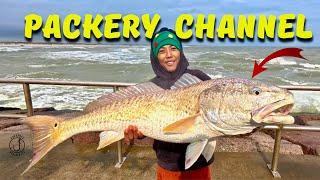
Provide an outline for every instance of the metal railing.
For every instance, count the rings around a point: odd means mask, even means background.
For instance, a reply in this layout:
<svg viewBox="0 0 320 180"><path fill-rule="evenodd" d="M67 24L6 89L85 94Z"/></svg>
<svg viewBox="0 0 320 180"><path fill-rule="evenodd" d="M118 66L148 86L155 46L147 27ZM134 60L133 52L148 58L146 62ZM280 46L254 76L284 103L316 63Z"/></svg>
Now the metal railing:
<svg viewBox="0 0 320 180"><path fill-rule="evenodd" d="M125 87L135 85L135 83L106 82L100 82L70 81L66 81L44 80L20 79L0 79L0 83L11 84L22 84L23 88L26 105L27 111L27 116L33 116L33 110L31 94L30 89L30 84L48 85L79 86L91 86L106 87L112 87L114 92L118 90L121 87ZM320 131L320 127L305 126L291 125L267 125L262 128L267 129L272 129L276 131L274 147L272 160L271 164L266 164L274 177L281 177L278 171L277 171L279 155L280 150L281 132L284 130L289 130L312 131ZM305 91L320 91L320 86L279 86L288 90ZM119 168L124 162L126 157L123 157L122 148L122 141L118 141L117 147L118 153L118 161L115 166ZM11 114L0 114L0 117L9 117L16 118L27 117L23 115Z"/></svg>

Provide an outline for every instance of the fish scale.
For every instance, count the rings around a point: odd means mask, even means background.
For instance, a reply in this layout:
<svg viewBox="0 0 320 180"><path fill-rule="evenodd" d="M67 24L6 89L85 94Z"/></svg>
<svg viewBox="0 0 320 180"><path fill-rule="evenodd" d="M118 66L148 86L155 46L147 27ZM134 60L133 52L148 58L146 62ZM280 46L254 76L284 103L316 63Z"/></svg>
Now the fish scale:
<svg viewBox="0 0 320 180"><path fill-rule="evenodd" d="M275 120L273 117L267 117L269 113L276 109L293 103L293 97L291 93L283 89L256 81L234 78L223 78L201 82L185 87L180 87L191 81L187 79L182 83L178 83L179 88L170 90L163 90L152 83L146 83L131 87L119 92L107 95L98 102L93 102L86 112L86 114L66 120L48 116L37 116L29 117L23 122L32 128L34 135L35 153L29 166L24 172L28 170L55 146L72 136L79 133L91 131L103 131L100 135L99 149L104 147L123 138L124 130L130 125L135 125L144 135L158 140L177 143L192 143L187 147L186 161L186 167L190 167L197 157L203 152L208 155L212 155L213 151L208 149L205 143L212 144L209 140L219 136L226 135L244 134L250 132L257 127L257 123L251 125L252 121L263 122L263 118ZM292 123L292 117L285 114L278 123ZM252 91L258 88L262 91L261 95L258 96Z"/></svg>
<svg viewBox="0 0 320 180"><path fill-rule="evenodd" d="M119 101L109 105L99 110L74 119L70 121L70 120L63 123L60 125L68 127L68 124L78 124L78 126L73 128L73 130L64 135L65 137L86 131L103 131L108 129L116 131L123 131L129 125L135 124L141 132L154 138L165 140L169 140L171 137L164 137L164 133L161 133L161 129L167 125L177 120L196 114L199 110L197 103L199 94L210 85L206 84L195 86L187 88L169 91L165 91L161 94L152 94ZM92 123L92 126L85 126L81 124L86 123ZM104 126L100 125L99 121L103 121ZM181 97L181 93L186 94ZM158 128L149 128L151 127L160 127ZM112 126L117 123L116 127ZM148 122L143 120L148 119ZM131 121L125 121L129 119Z"/></svg>

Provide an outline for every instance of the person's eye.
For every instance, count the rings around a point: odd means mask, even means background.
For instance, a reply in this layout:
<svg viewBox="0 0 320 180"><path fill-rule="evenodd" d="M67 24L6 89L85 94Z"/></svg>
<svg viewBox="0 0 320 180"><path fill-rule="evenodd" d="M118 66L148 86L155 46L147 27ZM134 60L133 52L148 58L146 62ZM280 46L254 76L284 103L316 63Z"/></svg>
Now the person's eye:
<svg viewBox="0 0 320 180"><path fill-rule="evenodd" d="M171 46L171 50L176 50L178 49L174 46Z"/></svg>
<svg viewBox="0 0 320 180"><path fill-rule="evenodd" d="M164 49L160 49L159 52L160 53L164 53L165 52Z"/></svg>

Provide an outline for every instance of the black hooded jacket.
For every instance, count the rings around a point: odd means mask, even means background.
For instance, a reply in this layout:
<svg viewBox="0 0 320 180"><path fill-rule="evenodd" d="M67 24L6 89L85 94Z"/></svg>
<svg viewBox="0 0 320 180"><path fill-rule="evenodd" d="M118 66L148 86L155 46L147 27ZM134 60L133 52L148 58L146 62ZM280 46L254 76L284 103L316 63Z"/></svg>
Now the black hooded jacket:
<svg viewBox="0 0 320 180"><path fill-rule="evenodd" d="M164 89L169 89L184 73L188 73L195 76L204 81L211 79L208 75L199 70L192 70L187 68L189 64L182 50L180 56L180 61L177 67L176 71L171 73L165 70L159 63L158 59L154 58L152 52L150 54L151 64L154 72L157 76L150 80L150 81L156 84ZM188 143L171 143L155 140L154 139L153 149L155 150L158 161L158 165L168 170L175 171L185 171L185 155ZM207 166L213 162L214 158L212 158L208 163L202 154L199 158L188 170L196 169Z"/></svg>

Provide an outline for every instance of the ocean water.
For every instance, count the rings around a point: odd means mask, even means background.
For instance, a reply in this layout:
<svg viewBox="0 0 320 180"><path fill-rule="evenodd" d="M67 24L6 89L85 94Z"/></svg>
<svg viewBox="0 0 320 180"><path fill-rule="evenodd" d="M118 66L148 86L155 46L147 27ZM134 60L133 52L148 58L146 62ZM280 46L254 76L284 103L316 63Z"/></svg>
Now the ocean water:
<svg viewBox="0 0 320 180"><path fill-rule="evenodd" d="M38 79L59 80L82 81L127 82L137 83L147 81L154 77L149 58L150 47L145 45L65 45L25 44L10 44L2 43L0 46L0 78L19 78ZM190 68L198 69L202 70L213 78L230 77L239 77L251 79L254 60L262 60L269 54L282 48L278 47L220 47L198 46L184 46L184 52L190 63ZM266 65L268 70L254 78L263 81L267 81L277 85L305 85L320 86L320 48L304 48L302 55L308 59L307 61L301 59L285 57L270 61ZM82 109L87 103L112 90L107 88L49 86L43 85L31 85L31 91L34 107L54 107L57 109ZM7 84L0 84L0 107L16 107L25 108L24 96L21 85ZM294 108L294 112L303 112L320 113L320 92L294 91L296 102Z"/></svg>

